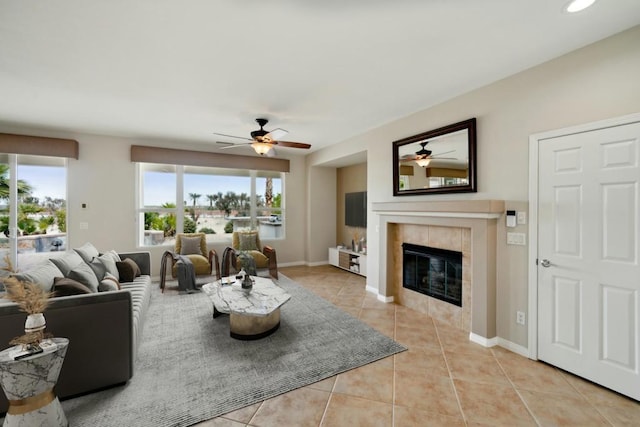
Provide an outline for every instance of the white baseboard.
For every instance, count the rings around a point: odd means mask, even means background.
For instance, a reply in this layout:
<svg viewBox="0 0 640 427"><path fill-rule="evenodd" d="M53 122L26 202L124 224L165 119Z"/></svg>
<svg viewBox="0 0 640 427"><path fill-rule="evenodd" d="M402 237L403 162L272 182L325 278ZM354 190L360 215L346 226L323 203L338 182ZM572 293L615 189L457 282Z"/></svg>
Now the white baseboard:
<svg viewBox="0 0 640 427"><path fill-rule="evenodd" d="M524 357L529 358L529 349L525 347L507 340L503 338L498 337L498 344L499 346L511 351Z"/></svg>
<svg viewBox="0 0 640 427"><path fill-rule="evenodd" d="M476 334L470 332L469 339L470 341L488 348L496 346L499 346L527 358L529 357L529 353L528 348L519 345L500 337L486 338Z"/></svg>
<svg viewBox="0 0 640 427"><path fill-rule="evenodd" d="M483 346L489 348L498 345L498 337L488 338L483 337L474 333L470 332L469 336L469 340L475 343Z"/></svg>
<svg viewBox="0 0 640 427"><path fill-rule="evenodd" d="M306 265L310 267L320 266L324 265L328 265L329 263L327 259L326 261L312 262L307 262Z"/></svg>
<svg viewBox="0 0 640 427"><path fill-rule="evenodd" d="M386 303L390 303L394 302L394 297L392 296L386 296L378 294L377 297L378 301L380 301ZM377 289L367 288L367 290L372 289L371 292L377 294Z"/></svg>
<svg viewBox="0 0 640 427"><path fill-rule="evenodd" d="M309 264L304 261L293 261L295 262L278 263L278 267L286 267L305 266Z"/></svg>

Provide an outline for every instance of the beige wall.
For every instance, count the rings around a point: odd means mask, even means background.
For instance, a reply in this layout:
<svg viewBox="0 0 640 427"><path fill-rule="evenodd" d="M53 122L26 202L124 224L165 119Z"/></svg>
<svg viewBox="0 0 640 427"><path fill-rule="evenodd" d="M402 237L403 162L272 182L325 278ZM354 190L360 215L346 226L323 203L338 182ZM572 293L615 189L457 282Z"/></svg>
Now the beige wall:
<svg viewBox="0 0 640 427"><path fill-rule="evenodd" d="M505 199L507 209L525 209L528 205L528 139L532 134L588 122L640 112L640 31L640 26L627 31L523 72L409 116L310 155L308 161L309 165L327 163L363 150L367 150L368 168L367 186L369 207L372 202L457 199ZM392 180L391 141L472 117L477 117L478 143L478 192L473 194L392 197ZM506 245L506 231L500 226L498 233L497 333L499 337L524 347L528 345L527 328L515 324L515 313L518 309L527 313L527 247ZM370 210L368 218L368 258L376 260L379 254L377 216ZM375 290L386 285L378 283L378 263L371 262L368 266L367 286ZM516 231L526 232L526 226Z"/></svg>
<svg viewBox="0 0 640 427"><path fill-rule="evenodd" d="M336 244L344 244L349 245L356 232L361 237L366 237L366 228L354 227L347 227L345 224L345 193L367 191L367 163L360 164L338 168L336 171L337 178L336 201L337 207Z"/></svg>
<svg viewBox="0 0 640 427"><path fill-rule="evenodd" d="M313 265L328 263L328 248L335 245L334 238L336 231L336 169L331 167L308 166L307 171L308 182L306 195L307 207L306 249L306 262Z"/></svg>

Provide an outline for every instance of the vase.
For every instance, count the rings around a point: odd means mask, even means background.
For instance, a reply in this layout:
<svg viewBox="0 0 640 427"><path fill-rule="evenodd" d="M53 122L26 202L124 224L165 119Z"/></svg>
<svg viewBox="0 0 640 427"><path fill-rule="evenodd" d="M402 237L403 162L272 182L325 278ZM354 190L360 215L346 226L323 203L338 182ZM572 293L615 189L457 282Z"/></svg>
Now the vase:
<svg viewBox="0 0 640 427"><path fill-rule="evenodd" d="M253 285L253 281L250 276L251 275L247 274L242 282L241 287L245 294L247 295L251 292Z"/></svg>
<svg viewBox="0 0 640 427"><path fill-rule="evenodd" d="M29 314L26 319L25 324L25 333L32 333L44 330L46 326L46 321L43 313L36 313L32 314Z"/></svg>

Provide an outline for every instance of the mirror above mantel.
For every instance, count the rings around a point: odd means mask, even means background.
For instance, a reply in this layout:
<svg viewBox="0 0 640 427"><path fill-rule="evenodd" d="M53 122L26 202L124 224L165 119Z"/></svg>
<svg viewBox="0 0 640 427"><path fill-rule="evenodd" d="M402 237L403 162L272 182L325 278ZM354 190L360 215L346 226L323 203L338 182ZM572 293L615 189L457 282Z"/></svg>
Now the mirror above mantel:
<svg viewBox="0 0 640 427"><path fill-rule="evenodd" d="M424 194L435 194L469 192L476 192L476 119L472 118L461 122L428 131L393 142L393 180L394 196Z"/></svg>

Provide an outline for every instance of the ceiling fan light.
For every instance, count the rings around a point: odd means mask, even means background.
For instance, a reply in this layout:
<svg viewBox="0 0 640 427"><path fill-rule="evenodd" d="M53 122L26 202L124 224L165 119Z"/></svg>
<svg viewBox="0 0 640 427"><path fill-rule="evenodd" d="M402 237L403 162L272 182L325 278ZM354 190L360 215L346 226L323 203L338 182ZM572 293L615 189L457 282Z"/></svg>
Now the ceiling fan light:
<svg viewBox="0 0 640 427"><path fill-rule="evenodd" d="M421 158L423 159L419 159L415 160L417 164L421 167L427 167L430 163L431 159L429 158Z"/></svg>
<svg viewBox="0 0 640 427"><path fill-rule="evenodd" d="M268 143L260 142L254 142L250 144L255 151L255 152L261 155L265 155L267 153L272 149L272 145Z"/></svg>
<svg viewBox="0 0 640 427"><path fill-rule="evenodd" d="M566 12L573 13L581 11L587 8L595 3L596 0L572 0L565 6L565 10Z"/></svg>

